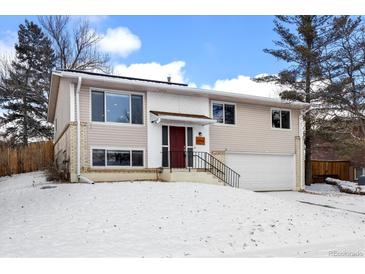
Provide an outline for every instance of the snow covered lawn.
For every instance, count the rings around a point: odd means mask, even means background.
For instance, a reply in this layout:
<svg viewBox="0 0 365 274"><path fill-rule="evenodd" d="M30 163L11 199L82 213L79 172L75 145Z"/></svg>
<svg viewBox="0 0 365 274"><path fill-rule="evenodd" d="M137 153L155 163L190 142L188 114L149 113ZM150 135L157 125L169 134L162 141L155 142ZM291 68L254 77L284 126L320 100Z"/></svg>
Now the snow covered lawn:
<svg viewBox="0 0 365 274"><path fill-rule="evenodd" d="M349 194L340 192L337 186L325 184L314 184L306 187L306 192L285 191L273 192L267 192L268 195L273 196L277 198L284 199L290 201L302 203L313 204L319 206L323 206L332 208L341 211L353 212L357 212L361 215L365 216L365 196L361 195Z"/></svg>
<svg viewBox="0 0 365 274"><path fill-rule="evenodd" d="M102 257L119 256L151 257L270 256L328 256L328 251L350 247L352 251L364 252L365 236L365 215L351 212L320 207L275 197L271 195L227 187L189 183L166 183L150 182L89 184L53 184L45 182L42 172L19 175L9 178L0 178L0 257L46 257Z"/></svg>

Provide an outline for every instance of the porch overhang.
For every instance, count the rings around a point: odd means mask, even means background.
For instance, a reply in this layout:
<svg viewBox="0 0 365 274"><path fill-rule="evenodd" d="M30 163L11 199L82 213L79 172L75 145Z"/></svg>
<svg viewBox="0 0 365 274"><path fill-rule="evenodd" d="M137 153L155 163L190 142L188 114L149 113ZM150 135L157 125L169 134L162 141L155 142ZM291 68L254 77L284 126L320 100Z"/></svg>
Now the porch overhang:
<svg viewBox="0 0 365 274"><path fill-rule="evenodd" d="M154 111L150 111L151 117L151 122L157 124L165 122L180 123L185 123L203 125L213 124L217 122L217 121L209 117L204 115L194 114L178 113L170 112Z"/></svg>

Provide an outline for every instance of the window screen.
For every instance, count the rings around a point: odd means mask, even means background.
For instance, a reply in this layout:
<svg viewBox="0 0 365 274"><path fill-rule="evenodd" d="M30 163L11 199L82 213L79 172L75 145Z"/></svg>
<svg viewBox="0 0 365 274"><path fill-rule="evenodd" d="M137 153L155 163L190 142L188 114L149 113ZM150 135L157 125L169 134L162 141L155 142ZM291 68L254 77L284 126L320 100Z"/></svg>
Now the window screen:
<svg viewBox="0 0 365 274"><path fill-rule="evenodd" d="M130 119L130 114L129 95L107 93L106 96L106 105L107 121L110 122L129 123Z"/></svg>
<svg viewBox="0 0 365 274"><path fill-rule="evenodd" d="M272 127L275 128L280 128L280 122L281 124L280 119L281 119L280 116L280 110L272 110Z"/></svg>
<svg viewBox="0 0 365 274"><path fill-rule="evenodd" d="M225 124L235 124L235 105L233 105L225 104L224 106L225 112L224 119Z"/></svg>
<svg viewBox="0 0 365 274"><path fill-rule="evenodd" d="M215 121L216 119L218 123L223 123L223 104L213 103L213 118Z"/></svg>
<svg viewBox="0 0 365 274"><path fill-rule="evenodd" d="M290 129L290 113L291 112L282 110L281 113L281 127L285 129Z"/></svg>
<svg viewBox="0 0 365 274"><path fill-rule="evenodd" d="M130 151L116 150L108 150L107 153L107 165L110 166L130 166Z"/></svg>
<svg viewBox="0 0 365 274"><path fill-rule="evenodd" d="M92 91L92 121L102 122L106 121L104 119L104 92L94 91Z"/></svg>
<svg viewBox="0 0 365 274"><path fill-rule="evenodd" d="M192 127L188 127L187 130L187 145L189 146L193 146L193 131Z"/></svg>
<svg viewBox="0 0 365 274"><path fill-rule="evenodd" d="M166 126L162 126L162 145L168 145L168 127Z"/></svg>
<svg viewBox="0 0 365 274"><path fill-rule="evenodd" d="M169 159L168 147L162 147L162 167L168 167L168 161L169 163L168 157Z"/></svg>
<svg viewBox="0 0 365 274"><path fill-rule="evenodd" d="M132 124L143 124L143 96L139 95L132 95L131 97L132 115Z"/></svg>
<svg viewBox="0 0 365 274"><path fill-rule="evenodd" d="M275 128L290 129L290 111L286 110L274 109L276 110L272 110L272 127Z"/></svg>
<svg viewBox="0 0 365 274"><path fill-rule="evenodd" d="M143 166L143 151L139 151L135 150L136 151L132 151L132 166Z"/></svg>
<svg viewBox="0 0 365 274"><path fill-rule="evenodd" d="M103 149L93 149L92 152L92 162L93 166L105 166L105 150Z"/></svg>

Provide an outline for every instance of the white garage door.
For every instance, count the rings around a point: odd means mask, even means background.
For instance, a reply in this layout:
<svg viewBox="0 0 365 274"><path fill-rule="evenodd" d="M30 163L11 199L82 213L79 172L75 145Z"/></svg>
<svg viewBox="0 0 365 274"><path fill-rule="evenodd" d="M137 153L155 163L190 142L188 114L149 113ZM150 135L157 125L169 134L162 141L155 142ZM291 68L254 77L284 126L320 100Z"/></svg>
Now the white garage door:
<svg viewBox="0 0 365 274"><path fill-rule="evenodd" d="M257 154L228 153L226 156L226 164L241 175L240 180L240 188L244 188L258 191L273 190L295 190L295 166L294 155L279 155Z"/></svg>

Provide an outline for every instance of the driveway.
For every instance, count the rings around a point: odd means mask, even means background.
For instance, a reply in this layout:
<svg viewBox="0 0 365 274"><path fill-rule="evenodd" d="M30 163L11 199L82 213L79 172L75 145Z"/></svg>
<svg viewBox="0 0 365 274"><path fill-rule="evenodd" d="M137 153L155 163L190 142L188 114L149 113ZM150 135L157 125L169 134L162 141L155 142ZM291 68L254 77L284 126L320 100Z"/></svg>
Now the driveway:
<svg viewBox="0 0 365 274"><path fill-rule="evenodd" d="M320 206L335 210L357 214L365 215L365 196L363 195L350 194L339 192L336 186L325 184L312 184L311 186L307 186L305 192L288 191L268 192L264 193L267 195L276 197L284 200L297 202L302 204L306 204L309 206Z"/></svg>

